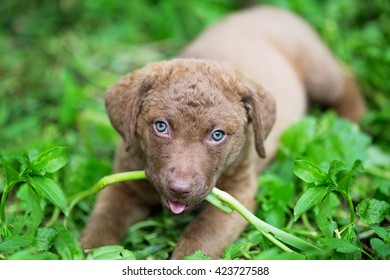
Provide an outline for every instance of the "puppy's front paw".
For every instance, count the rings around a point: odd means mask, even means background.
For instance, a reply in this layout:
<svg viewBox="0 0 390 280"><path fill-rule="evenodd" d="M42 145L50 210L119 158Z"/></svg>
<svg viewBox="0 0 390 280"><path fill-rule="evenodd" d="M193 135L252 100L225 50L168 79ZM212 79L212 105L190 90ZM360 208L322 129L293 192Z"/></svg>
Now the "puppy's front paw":
<svg viewBox="0 0 390 280"><path fill-rule="evenodd" d="M81 248L88 249L95 248L107 245L116 245L121 243L121 239L118 235L106 230L102 230L94 229L86 228L88 229L85 229L81 236L79 240L79 244Z"/></svg>

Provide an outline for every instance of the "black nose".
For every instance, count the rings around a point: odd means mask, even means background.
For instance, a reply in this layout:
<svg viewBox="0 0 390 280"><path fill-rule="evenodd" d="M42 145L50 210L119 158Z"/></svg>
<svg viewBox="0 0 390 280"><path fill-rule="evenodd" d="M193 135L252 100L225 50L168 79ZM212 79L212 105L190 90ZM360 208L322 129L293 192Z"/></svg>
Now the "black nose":
<svg viewBox="0 0 390 280"><path fill-rule="evenodd" d="M191 183L187 181L178 180L174 180L169 182L169 189L172 194L176 196L183 197L187 196L191 191L192 187L191 188Z"/></svg>

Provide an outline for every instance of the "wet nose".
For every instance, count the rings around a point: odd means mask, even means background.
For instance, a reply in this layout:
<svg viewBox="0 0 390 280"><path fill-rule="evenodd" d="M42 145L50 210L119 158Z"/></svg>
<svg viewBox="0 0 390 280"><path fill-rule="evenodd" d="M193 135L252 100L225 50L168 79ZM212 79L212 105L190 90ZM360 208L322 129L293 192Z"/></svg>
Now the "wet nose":
<svg viewBox="0 0 390 280"><path fill-rule="evenodd" d="M172 180L174 181L170 181L169 186L171 193L177 196L184 196L188 195L191 191L191 184L189 181L177 180Z"/></svg>

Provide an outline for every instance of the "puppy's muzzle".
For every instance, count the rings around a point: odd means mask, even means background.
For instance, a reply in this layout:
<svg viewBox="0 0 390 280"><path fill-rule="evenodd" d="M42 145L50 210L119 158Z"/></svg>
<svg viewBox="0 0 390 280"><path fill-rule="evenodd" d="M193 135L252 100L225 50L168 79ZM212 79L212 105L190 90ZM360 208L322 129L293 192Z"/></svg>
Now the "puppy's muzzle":
<svg viewBox="0 0 390 280"><path fill-rule="evenodd" d="M184 199L188 197L192 190L192 183L188 181L182 180L170 180L168 184L168 189L171 195L179 199Z"/></svg>

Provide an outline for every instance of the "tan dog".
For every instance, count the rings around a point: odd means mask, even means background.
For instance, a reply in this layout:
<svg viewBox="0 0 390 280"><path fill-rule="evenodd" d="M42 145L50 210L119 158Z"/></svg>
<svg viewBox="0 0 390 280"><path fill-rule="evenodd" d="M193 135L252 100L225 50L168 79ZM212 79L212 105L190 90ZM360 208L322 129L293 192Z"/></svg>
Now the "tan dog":
<svg viewBox="0 0 390 280"><path fill-rule="evenodd" d="M230 193L248 208L254 210L254 199L257 189L257 177L260 170L270 161L276 150L281 132L305 115L308 98L336 107L339 113L356 121L365 112L365 105L352 75L342 68L310 27L299 18L288 12L268 7L263 7L236 13L209 29L183 51L179 59L151 64L124 77L108 91L106 105L111 122L124 139L117 149L114 172L145 169L149 181L121 183L105 189L99 195L94 209L80 242L86 248L120 243L130 225L147 217L153 208L161 204L176 214L187 212L199 207L214 185ZM177 259L201 250L214 258L220 256L225 248L235 240L244 229L246 222L236 213L229 216L213 206L206 203L197 217L186 227L171 257Z"/></svg>

